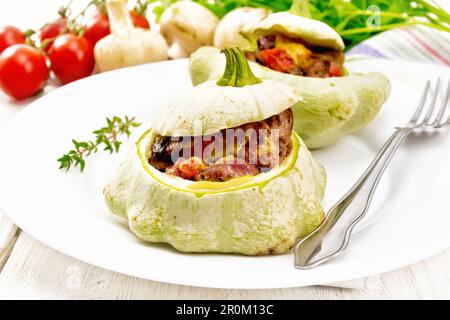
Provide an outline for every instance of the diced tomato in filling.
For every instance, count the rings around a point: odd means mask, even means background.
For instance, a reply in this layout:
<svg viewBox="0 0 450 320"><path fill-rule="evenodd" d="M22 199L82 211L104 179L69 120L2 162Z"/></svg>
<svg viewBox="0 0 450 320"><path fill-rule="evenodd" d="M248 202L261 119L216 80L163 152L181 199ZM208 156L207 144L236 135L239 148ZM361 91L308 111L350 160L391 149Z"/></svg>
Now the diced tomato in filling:
<svg viewBox="0 0 450 320"><path fill-rule="evenodd" d="M332 77L341 77L343 75L343 71L341 65L338 64L334 62L331 62L329 72L329 76Z"/></svg>
<svg viewBox="0 0 450 320"><path fill-rule="evenodd" d="M285 49L278 48L270 49L261 51L260 56L264 61L265 65L274 70L287 73L291 71L296 68L296 66L293 58L289 55Z"/></svg>
<svg viewBox="0 0 450 320"><path fill-rule="evenodd" d="M200 158L196 157L192 157L188 159L179 158L172 167L167 170L168 173L174 175L179 176L185 179L192 179L202 172L202 171L206 169L206 166Z"/></svg>
<svg viewBox="0 0 450 320"><path fill-rule="evenodd" d="M344 69L343 65L345 58L343 52L341 51L317 47L311 47L299 39L294 39L281 35L270 35L266 36L262 36L258 38L258 49L254 52L247 52L246 57L250 60L261 64L273 70L285 73L309 77L339 77L344 75Z"/></svg>
<svg viewBox="0 0 450 320"><path fill-rule="evenodd" d="M191 179L201 172L206 168L206 166L200 158L196 157L192 157L182 162L181 162L178 167L178 168L186 179Z"/></svg>
<svg viewBox="0 0 450 320"><path fill-rule="evenodd" d="M255 176L260 173L268 171L283 162L292 150L291 137L293 126L293 113L290 108L280 113L263 120L244 124L237 127L225 129L215 134L206 136L196 137L189 136L183 137L156 136L151 147L151 154L148 161L154 168L162 172L185 179L195 181L223 181L247 175Z"/></svg>

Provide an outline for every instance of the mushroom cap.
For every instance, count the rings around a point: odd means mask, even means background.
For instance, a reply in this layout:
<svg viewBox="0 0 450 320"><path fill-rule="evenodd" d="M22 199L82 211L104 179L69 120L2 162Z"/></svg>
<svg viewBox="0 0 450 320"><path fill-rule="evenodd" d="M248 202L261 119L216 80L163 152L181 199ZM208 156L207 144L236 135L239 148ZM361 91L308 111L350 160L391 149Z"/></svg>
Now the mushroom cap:
<svg viewBox="0 0 450 320"><path fill-rule="evenodd" d="M215 30L219 20L211 11L200 5L194 2L188 1L182 1L172 4L163 14L160 23L160 31L165 38L166 38L170 45L176 42L189 54L193 52L200 47L212 44Z"/></svg>
<svg viewBox="0 0 450 320"><path fill-rule="evenodd" d="M214 46L223 49L223 48L235 46L244 49L249 47L249 42L240 33L243 27L247 24L252 24L257 22L269 14L269 11L263 8L240 7L231 11L224 16L217 26L214 38Z"/></svg>
<svg viewBox="0 0 450 320"><path fill-rule="evenodd" d="M97 67L100 72L109 71L115 69L157 61L167 60L168 56L167 52L168 48L165 40L158 32L146 30L139 28L135 28L122 33L113 33L100 40L95 46L94 51Z"/></svg>

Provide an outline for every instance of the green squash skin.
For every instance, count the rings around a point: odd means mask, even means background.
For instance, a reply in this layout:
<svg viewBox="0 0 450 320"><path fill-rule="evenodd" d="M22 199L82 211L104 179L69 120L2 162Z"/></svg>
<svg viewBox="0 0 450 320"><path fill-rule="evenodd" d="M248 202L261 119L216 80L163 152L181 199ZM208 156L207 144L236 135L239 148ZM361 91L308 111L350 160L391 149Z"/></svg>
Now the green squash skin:
<svg viewBox="0 0 450 320"><path fill-rule="evenodd" d="M388 99L390 92L390 84L388 79L380 73L354 74L345 77L327 78L310 78L277 72L252 62L250 64L253 73L259 78L279 81L291 86L294 90L303 100L292 107L294 114L294 130L301 136L308 148L313 149L320 148L335 144L343 137L364 128L375 118L384 102ZM225 65L225 59L218 49L211 47L203 47L196 51L190 58L189 69L191 80L194 86L209 80L214 80L219 78Z"/></svg>
<svg viewBox="0 0 450 320"><path fill-rule="evenodd" d="M313 231L324 220L324 213L320 202L325 190L326 176L324 169L314 161L309 151L299 137L293 132L293 139L298 140L297 157L291 168L264 184L250 186L242 189L199 196L192 192L184 192L171 187L152 177L151 172L156 170L142 160L139 155L148 153L148 147L138 143L130 151L115 177L104 189L105 200L110 210L115 214L128 220L130 229L142 240L150 242L165 242L182 252L203 253L209 252L254 255L281 254L287 252L299 237L304 237Z"/></svg>

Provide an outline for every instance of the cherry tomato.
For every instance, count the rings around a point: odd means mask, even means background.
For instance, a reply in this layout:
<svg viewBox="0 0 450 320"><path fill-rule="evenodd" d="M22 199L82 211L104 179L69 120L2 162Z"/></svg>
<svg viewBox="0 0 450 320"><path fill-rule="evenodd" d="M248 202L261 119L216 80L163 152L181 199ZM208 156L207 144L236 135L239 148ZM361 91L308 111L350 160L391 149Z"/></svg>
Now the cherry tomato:
<svg viewBox="0 0 450 320"><path fill-rule="evenodd" d="M49 42L44 49L47 53L49 51L51 46L53 42L51 39L53 39L58 36L64 33L67 29L67 19L65 18L60 18L52 22L45 24L40 30L40 39L41 43L45 41L45 40L49 41Z"/></svg>
<svg viewBox="0 0 450 320"><path fill-rule="evenodd" d="M13 26L3 26L5 27L0 27L0 53L5 49L10 46L15 45L13 44L25 43L25 36L23 32L19 29Z"/></svg>
<svg viewBox="0 0 450 320"><path fill-rule="evenodd" d="M150 25L148 21L145 16L140 15L134 10L133 10L129 12L134 26L137 27L141 28L150 29Z"/></svg>
<svg viewBox="0 0 450 320"><path fill-rule="evenodd" d="M58 79L64 84L77 80L90 75L92 73L94 66L94 60L93 47L90 41L82 37L72 34L65 34L56 38L49 52L49 57L51 64L51 68Z"/></svg>
<svg viewBox="0 0 450 320"><path fill-rule="evenodd" d="M23 99L32 96L41 90L45 84L49 73L45 56L36 48L23 44L16 44L5 49L0 56L0 88L8 95L17 99Z"/></svg>
<svg viewBox="0 0 450 320"><path fill-rule="evenodd" d="M86 22L83 36L89 40L94 45L101 39L109 34L110 34L110 26L108 17L100 12L97 12L88 18Z"/></svg>

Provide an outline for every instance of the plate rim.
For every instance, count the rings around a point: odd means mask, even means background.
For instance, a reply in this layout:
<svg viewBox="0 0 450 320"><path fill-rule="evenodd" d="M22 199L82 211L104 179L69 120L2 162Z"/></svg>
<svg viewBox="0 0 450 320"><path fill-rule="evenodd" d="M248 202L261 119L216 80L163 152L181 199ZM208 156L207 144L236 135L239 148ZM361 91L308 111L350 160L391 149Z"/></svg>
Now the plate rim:
<svg viewBox="0 0 450 320"><path fill-rule="evenodd" d="M93 259L87 255L80 254L73 249L63 245L59 245L56 240L52 241L50 237L35 234L34 229L30 232L26 222L22 220L15 215L9 215L14 210L9 210L0 197L0 209L6 215L22 230L36 240L62 254L67 255L81 261L108 270L122 274L137 277L142 279L179 285L220 289L266 289L285 288L302 287L312 285L330 284L329 280L324 278L323 281L310 281L301 280L302 284L296 284L294 279L292 279L292 284L270 286L266 285L254 286L245 286L236 287L236 285L231 286L199 284L199 281L189 281L169 280L159 275L151 278L138 272L130 272L130 270L123 270L119 267L110 265L103 259ZM79 80L63 87L57 89L35 100L10 120L0 131L0 145L11 130L21 121L22 117L26 117L30 113L34 112L34 106L39 104L41 100L57 92L60 94L62 90L68 90L81 81L95 81L103 76L107 76L110 72L94 75L88 78ZM392 263L390 267L386 267L384 272L388 272L426 259L449 248L448 244L445 248L433 248L427 256L419 255L414 257L410 256L409 263ZM353 275L338 281L343 282L369 276L374 274L369 270L355 272L356 276ZM424 65L429 66L429 64L399 61L384 60L390 63L395 63L411 65ZM140 68L148 65L135 66L118 70L111 72L125 72L131 68ZM158 62L156 64L167 63L183 63L184 58L179 60ZM385 59L377 59L370 58L366 59L359 59L356 61L367 60L375 60L377 61ZM441 68L439 65L435 67Z"/></svg>

